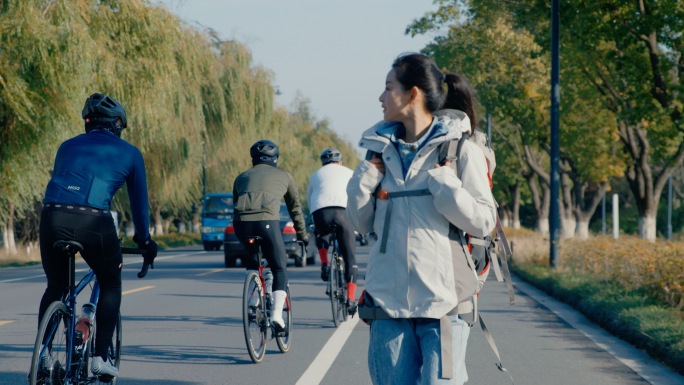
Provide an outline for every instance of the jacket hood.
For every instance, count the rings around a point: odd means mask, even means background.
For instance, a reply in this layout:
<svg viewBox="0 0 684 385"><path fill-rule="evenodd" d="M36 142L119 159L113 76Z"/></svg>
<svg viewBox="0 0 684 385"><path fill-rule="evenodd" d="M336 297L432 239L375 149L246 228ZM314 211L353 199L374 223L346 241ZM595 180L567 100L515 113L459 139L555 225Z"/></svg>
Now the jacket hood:
<svg viewBox="0 0 684 385"><path fill-rule="evenodd" d="M435 141L443 141L455 139L459 139L464 132L470 132L471 128L469 118L464 112L459 110L446 109L435 112L431 129L439 130L431 136L430 142ZM382 120L371 127L364 132L359 143L360 147L379 153L388 145L398 130L403 130L403 125L399 122Z"/></svg>

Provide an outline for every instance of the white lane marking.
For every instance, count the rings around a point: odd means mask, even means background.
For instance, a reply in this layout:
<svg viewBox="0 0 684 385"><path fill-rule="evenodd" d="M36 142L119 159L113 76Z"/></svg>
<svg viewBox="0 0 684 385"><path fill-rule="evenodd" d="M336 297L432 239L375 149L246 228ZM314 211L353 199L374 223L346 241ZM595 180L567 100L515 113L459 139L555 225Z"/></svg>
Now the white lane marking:
<svg viewBox="0 0 684 385"><path fill-rule="evenodd" d="M0 283L8 283L26 280L37 278L44 278L46 274L39 274L41 275L36 275L4 280L0 280ZM187 256L192 255L189 253L181 254L170 256L159 257L155 258L155 262L160 260L171 259L179 257ZM141 259L140 261L130 262L125 263L124 266L139 264L143 262ZM82 272L86 272L90 269L84 268L75 270L77 273Z"/></svg>
<svg viewBox="0 0 684 385"><path fill-rule="evenodd" d="M296 385L316 385L320 384L329 369L339 354L342 348L352 333L359 320L358 315L353 318L349 319L341 324L339 328L332 335L301 377L297 381Z"/></svg>
<svg viewBox="0 0 684 385"><path fill-rule="evenodd" d="M216 272L220 272L226 270L221 268L222 269L214 269L207 272L197 274L194 276L205 276L216 273Z"/></svg>
<svg viewBox="0 0 684 385"><path fill-rule="evenodd" d="M0 320L0 326L8 324L15 322L15 320Z"/></svg>
<svg viewBox="0 0 684 385"><path fill-rule="evenodd" d="M125 291L122 292L122 295L125 295L134 293L154 288L156 286L145 286L143 287L142 287Z"/></svg>

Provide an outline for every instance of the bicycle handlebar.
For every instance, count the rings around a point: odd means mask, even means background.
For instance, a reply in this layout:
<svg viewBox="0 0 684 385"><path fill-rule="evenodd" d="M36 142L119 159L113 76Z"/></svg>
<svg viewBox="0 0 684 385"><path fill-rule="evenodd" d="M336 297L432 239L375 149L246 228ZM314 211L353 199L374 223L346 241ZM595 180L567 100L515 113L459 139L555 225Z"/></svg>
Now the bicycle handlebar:
<svg viewBox="0 0 684 385"><path fill-rule="evenodd" d="M121 247L122 254L138 254L143 256L144 260L141 271L137 273L138 278L144 278L147 274L149 268L154 269L153 263L149 263L144 259L146 251L144 249L136 248L131 248Z"/></svg>

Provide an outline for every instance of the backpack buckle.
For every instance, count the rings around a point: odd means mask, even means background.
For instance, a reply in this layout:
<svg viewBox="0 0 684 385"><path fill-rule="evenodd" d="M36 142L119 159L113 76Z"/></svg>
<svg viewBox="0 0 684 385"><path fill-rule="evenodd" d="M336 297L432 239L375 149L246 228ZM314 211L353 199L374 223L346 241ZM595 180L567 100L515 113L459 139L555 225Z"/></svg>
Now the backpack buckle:
<svg viewBox="0 0 684 385"><path fill-rule="evenodd" d="M388 200L389 198L389 193L384 189L382 189L376 193L376 197L381 200Z"/></svg>

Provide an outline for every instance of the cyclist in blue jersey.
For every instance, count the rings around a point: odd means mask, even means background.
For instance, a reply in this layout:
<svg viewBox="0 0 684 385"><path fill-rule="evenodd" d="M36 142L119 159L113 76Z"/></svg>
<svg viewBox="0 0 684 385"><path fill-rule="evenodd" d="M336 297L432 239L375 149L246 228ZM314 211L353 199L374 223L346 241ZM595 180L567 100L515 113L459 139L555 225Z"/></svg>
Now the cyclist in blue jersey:
<svg viewBox="0 0 684 385"><path fill-rule="evenodd" d="M40 246L42 263L47 279L47 287L41 301L39 311L39 323L49 305L60 298L68 286L69 267L67 259L52 248L56 240L72 240L83 244L82 256L95 273L101 289L96 315L96 343L92 366L92 374L118 376L118 369L105 359L117 321L121 302L121 279L122 257L118 235L110 210L111 200L116 191L126 183L135 230L134 240L140 248L146 250L145 261L152 264L157 254L157 245L151 238L149 232L149 208L145 166L141 152L134 146L120 138L122 130L127 127L126 113L122 105L112 97L96 92L86 100L82 113L85 125L85 132L62 143L57 152L51 178L46 187L40 224Z"/></svg>

